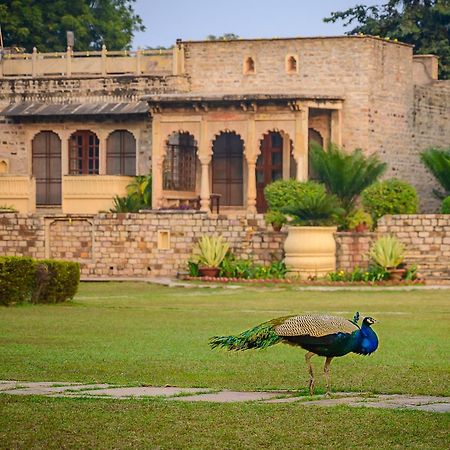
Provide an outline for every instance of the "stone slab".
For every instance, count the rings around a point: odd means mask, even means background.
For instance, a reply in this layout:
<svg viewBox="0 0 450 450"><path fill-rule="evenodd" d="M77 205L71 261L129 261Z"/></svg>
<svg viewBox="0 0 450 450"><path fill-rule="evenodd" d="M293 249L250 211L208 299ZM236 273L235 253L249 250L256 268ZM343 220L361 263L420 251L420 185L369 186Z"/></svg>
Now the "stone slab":
<svg viewBox="0 0 450 450"><path fill-rule="evenodd" d="M187 394L204 393L210 391L210 389L204 388L189 388L167 387L134 387L114 388L110 387L105 389L93 390L82 392L83 395L98 396L106 396L114 398L144 397L162 396L167 397L187 393Z"/></svg>
<svg viewBox="0 0 450 450"><path fill-rule="evenodd" d="M208 402L227 403L234 402L257 401L270 399L278 396L281 394L278 392L245 392L225 391L221 391L221 392L197 395L195 396L186 396L174 398L168 400L181 401L203 401Z"/></svg>

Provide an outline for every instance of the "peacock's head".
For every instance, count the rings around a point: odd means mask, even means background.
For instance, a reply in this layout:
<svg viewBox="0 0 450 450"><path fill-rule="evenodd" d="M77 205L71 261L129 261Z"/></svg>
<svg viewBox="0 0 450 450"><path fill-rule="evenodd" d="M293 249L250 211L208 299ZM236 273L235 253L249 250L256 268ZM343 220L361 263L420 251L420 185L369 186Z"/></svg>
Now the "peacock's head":
<svg viewBox="0 0 450 450"><path fill-rule="evenodd" d="M362 324L368 326L370 326L377 322L378 321L371 317L365 317L363 320Z"/></svg>

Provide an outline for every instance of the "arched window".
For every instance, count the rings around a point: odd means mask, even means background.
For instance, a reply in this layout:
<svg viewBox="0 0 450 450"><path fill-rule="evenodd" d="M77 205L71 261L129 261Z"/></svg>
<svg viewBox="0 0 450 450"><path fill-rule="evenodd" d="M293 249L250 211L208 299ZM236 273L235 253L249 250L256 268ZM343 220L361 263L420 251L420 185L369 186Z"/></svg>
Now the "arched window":
<svg viewBox="0 0 450 450"><path fill-rule="evenodd" d="M106 173L109 175L119 175L136 176L136 141L132 133L125 130L117 130L110 134L107 140L107 156Z"/></svg>
<svg viewBox="0 0 450 450"><path fill-rule="evenodd" d="M248 57L245 59L244 66L244 74L254 74L255 72L255 63L253 58L252 57Z"/></svg>
<svg viewBox="0 0 450 450"><path fill-rule="evenodd" d="M163 166L163 190L188 191L195 191L196 183L196 154L197 146L193 136L187 133L173 133L169 138L167 142L167 150Z"/></svg>
<svg viewBox="0 0 450 450"><path fill-rule="evenodd" d="M95 133L88 130L79 130L72 134L69 141L69 174L74 175L99 174L99 140Z"/></svg>
<svg viewBox="0 0 450 450"><path fill-rule="evenodd" d="M297 59L295 56L291 55L287 57L286 64L286 69L287 73L297 73L298 69L298 66Z"/></svg>

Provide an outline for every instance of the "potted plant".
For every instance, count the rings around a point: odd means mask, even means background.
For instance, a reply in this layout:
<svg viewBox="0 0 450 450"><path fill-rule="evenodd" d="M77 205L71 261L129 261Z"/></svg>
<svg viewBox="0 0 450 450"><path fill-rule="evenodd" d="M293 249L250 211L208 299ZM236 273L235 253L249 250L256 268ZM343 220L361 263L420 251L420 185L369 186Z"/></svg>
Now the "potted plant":
<svg viewBox="0 0 450 450"><path fill-rule="evenodd" d="M295 203L282 208L282 212L288 215L291 219L288 229L288 235L284 245L285 255L285 263L288 270L287 276L297 276L301 278L319 277L324 276L329 272L335 271L336 265L336 246L334 235L337 229L336 225L344 213L336 196L328 194L323 185L313 182L303 182L302 191Z"/></svg>
<svg viewBox="0 0 450 450"><path fill-rule="evenodd" d="M398 281L403 278L406 272L406 268L400 268L404 260L404 253L405 247L395 236L388 235L380 237L373 245L370 251L370 257L376 264L389 272L389 278L392 280Z"/></svg>
<svg viewBox="0 0 450 450"><path fill-rule="evenodd" d="M349 213L345 219L345 227L350 231L360 232L364 232L371 229L373 225L373 221L371 215L362 209L356 209Z"/></svg>
<svg viewBox="0 0 450 450"><path fill-rule="evenodd" d="M284 224L285 224L287 220L285 214L278 210L268 210L265 215L265 222L272 225L274 231L280 231L283 225Z"/></svg>
<svg viewBox="0 0 450 450"><path fill-rule="evenodd" d="M219 267L225 256L229 248L229 244L225 242L222 236L217 237L213 236L203 235L197 243L193 250L193 254L191 260L197 263L199 268L199 272L201 276L217 277L219 273Z"/></svg>

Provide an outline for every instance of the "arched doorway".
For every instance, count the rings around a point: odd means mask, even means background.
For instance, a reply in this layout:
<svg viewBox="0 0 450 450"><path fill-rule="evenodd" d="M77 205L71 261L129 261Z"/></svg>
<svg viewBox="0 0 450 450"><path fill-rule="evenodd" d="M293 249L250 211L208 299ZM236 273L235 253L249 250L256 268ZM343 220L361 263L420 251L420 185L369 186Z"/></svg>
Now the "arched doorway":
<svg viewBox="0 0 450 450"><path fill-rule="evenodd" d="M174 133L170 135L166 143L166 153L163 164L163 190L195 192L196 188L197 170L197 144L193 136L187 132L182 133Z"/></svg>
<svg viewBox="0 0 450 450"><path fill-rule="evenodd" d="M234 132L224 132L219 135L214 142L213 146L212 165L212 192L221 195L220 204L226 206L243 206L243 142L239 135Z"/></svg>
<svg viewBox="0 0 450 450"><path fill-rule="evenodd" d="M39 206L61 205L61 141L56 133L49 131L41 131L33 138L32 145L32 173L36 180L36 204Z"/></svg>
<svg viewBox="0 0 450 450"><path fill-rule="evenodd" d="M266 185L283 177L283 138L280 132L270 132L265 134L261 142L261 151L256 163L256 181L257 195L256 204L257 212L262 213L267 210L267 205L264 194L264 189Z"/></svg>

